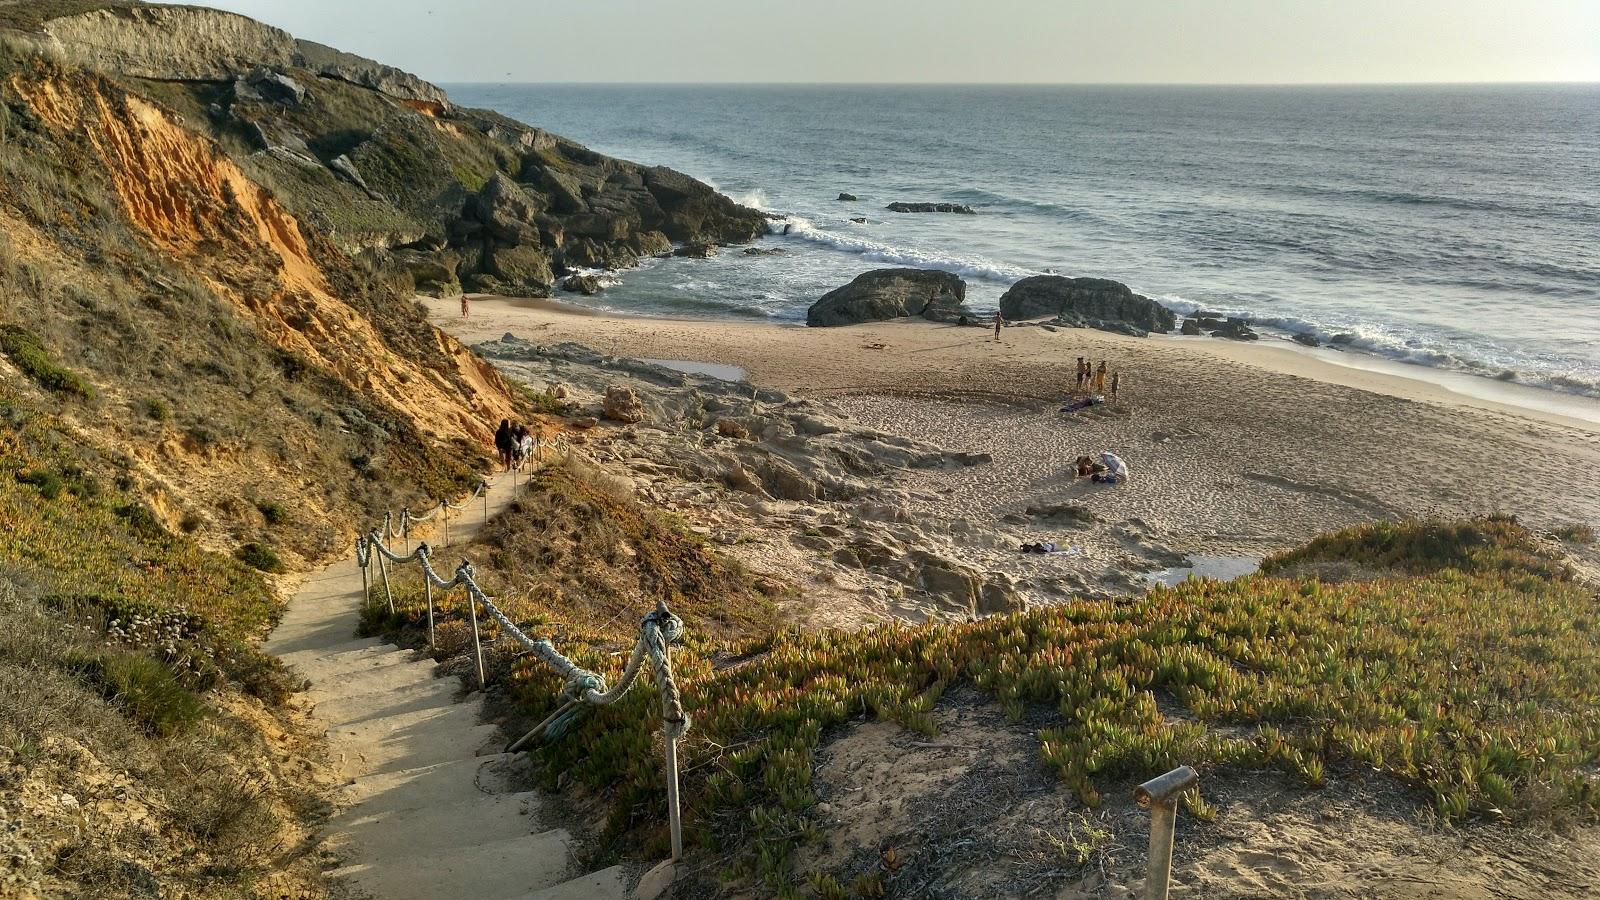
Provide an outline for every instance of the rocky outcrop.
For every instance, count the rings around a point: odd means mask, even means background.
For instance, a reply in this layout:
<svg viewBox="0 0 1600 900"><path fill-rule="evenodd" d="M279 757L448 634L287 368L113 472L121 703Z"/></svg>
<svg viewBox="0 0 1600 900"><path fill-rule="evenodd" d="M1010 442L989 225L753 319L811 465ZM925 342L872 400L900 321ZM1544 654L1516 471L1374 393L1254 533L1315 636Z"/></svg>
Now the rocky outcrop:
<svg viewBox="0 0 1600 900"><path fill-rule="evenodd" d="M885 206L887 210L899 213L939 213L962 214L974 214L977 212L971 207L966 205L949 203L915 202L894 202Z"/></svg>
<svg viewBox="0 0 1600 900"><path fill-rule="evenodd" d="M604 399L603 416L606 419L627 424L633 424L643 421L645 417L645 409L635 392L628 387L617 385L613 385L607 388Z"/></svg>
<svg viewBox="0 0 1600 900"><path fill-rule="evenodd" d="M599 278L593 275L580 274L568 275L560 284L564 291L582 294L588 296L598 294L602 288Z"/></svg>
<svg viewBox="0 0 1600 900"><path fill-rule="evenodd" d="M856 202L860 199L856 195L844 192L841 192L836 199L841 202Z"/></svg>
<svg viewBox="0 0 1600 900"><path fill-rule="evenodd" d="M1171 331L1176 325L1176 315L1155 301L1131 291L1127 286L1113 280L1094 278L1070 278L1054 275L1041 275L1022 279L1013 285L1001 298L1000 311L1005 318L1015 320L1055 317L1057 323L1077 327L1091 327L1130 333Z"/></svg>
<svg viewBox="0 0 1600 900"><path fill-rule="evenodd" d="M436 105L447 109L449 102L446 94L442 89L402 70L308 40L296 40L295 45L295 64L326 78L333 78L404 100Z"/></svg>
<svg viewBox="0 0 1600 900"><path fill-rule="evenodd" d="M935 321L953 321L960 316L965 294L965 284L958 276L944 271L906 268L872 270L859 276L847 285L826 294L808 309L807 324L813 327L828 327L907 317L920 317Z"/></svg>
<svg viewBox="0 0 1600 900"><path fill-rule="evenodd" d="M167 81L161 100L227 147L250 146L237 160L254 178L273 183L280 198L296 215L319 226L350 252L408 245L427 235L446 242L460 257L459 276L487 288L538 297L549 293L552 272L575 268L625 268L645 257L671 252L673 244L709 246L746 242L765 232L766 218L680 172L614 159L494 112L453 107L441 89L393 67L304 40L239 15L206 9L115 1L95 10L93 0L73 0L39 10L37 31L9 34L7 39L107 74Z"/></svg>

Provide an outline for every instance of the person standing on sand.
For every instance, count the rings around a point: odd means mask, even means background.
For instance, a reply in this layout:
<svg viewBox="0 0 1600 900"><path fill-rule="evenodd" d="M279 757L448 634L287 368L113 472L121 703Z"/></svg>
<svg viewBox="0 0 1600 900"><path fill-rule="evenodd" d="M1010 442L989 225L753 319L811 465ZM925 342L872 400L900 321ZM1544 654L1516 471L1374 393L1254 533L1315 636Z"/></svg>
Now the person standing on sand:
<svg viewBox="0 0 1600 900"><path fill-rule="evenodd" d="M993 325L994 324L995 341L998 342L1000 338L1001 329L1004 321L1001 313L998 309L994 315Z"/></svg>
<svg viewBox="0 0 1600 900"><path fill-rule="evenodd" d="M1076 383L1075 394L1082 394L1085 387L1085 373L1086 365L1084 357L1078 357L1076 368Z"/></svg>
<svg viewBox="0 0 1600 900"><path fill-rule="evenodd" d="M1116 401L1119 389L1120 377L1120 372L1114 372L1111 374L1110 389L1109 393L1112 400Z"/></svg>
<svg viewBox="0 0 1600 900"><path fill-rule="evenodd" d="M1107 361L1101 360L1094 376L1094 393L1104 393L1106 385L1107 369Z"/></svg>
<svg viewBox="0 0 1600 900"><path fill-rule="evenodd" d="M469 317L469 299L464 292L461 296L461 314L463 318Z"/></svg>

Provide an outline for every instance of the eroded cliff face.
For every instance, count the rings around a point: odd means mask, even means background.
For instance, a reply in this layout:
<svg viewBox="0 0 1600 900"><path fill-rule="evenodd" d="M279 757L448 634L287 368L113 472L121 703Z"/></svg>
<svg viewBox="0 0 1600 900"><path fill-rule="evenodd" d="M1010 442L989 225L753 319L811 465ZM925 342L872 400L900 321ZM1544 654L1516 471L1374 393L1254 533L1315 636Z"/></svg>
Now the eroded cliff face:
<svg viewBox="0 0 1600 900"><path fill-rule="evenodd" d="M250 540L274 543L292 558L322 558L381 506L447 494L470 483L487 454L494 423L518 414L509 388L488 364L424 322L404 293L373 279L239 167L211 139L188 129L167 109L95 74L50 64L24 65L4 79L9 156L0 212L6 226L5 317L34 332L45 349L95 387L94 401L62 407L84 436L141 483L153 509L171 529L198 533L224 550ZM292 510L293 529L266 521L268 507Z"/></svg>

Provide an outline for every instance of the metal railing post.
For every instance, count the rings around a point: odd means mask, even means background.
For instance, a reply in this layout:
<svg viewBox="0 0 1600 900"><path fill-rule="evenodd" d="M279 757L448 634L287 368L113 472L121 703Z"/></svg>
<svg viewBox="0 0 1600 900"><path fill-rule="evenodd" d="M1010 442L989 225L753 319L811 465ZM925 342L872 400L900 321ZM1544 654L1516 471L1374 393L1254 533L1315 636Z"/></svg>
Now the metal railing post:
<svg viewBox="0 0 1600 900"><path fill-rule="evenodd" d="M435 640L435 631L433 589L433 583L424 572L423 579L425 586L427 605L428 643L430 651L436 649Z"/></svg>
<svg viewBox="0 0 1600 900"><path fill-rule="evenodd" d="M482 523L485 527L487 523L489 502L488 497L489 490L486 484L483 493L483 514Z"/></svg>
<svg viewBox="0 0 1600 900"><path fill-rule="evenodd" d="M408 507L402 507L401 520L401 527L403 546L403 553L409 555L410 551L409 542L409 529L410 519Z"/></svg>
<svg viewBox="0 0 1600 900"><path fill-rule="evenodd" d="M474 644L477 678L480 690L484 690L486 686L485 669L481 644L479 624L476 612L477 603L469 588L467 593L473 639Z"/></svg>
<svg viewBox="0 0 1600 900"><path fill-rule="evenodd" d="M387 560L380 554L380 572L387 600L389 612L392 616L395 612L395 607L390 584Z"/></svg>
<svg viewBox="0 0 1600 900"><path fill-rule="evenodd" d="M443 541L442 546L448 546L450 542L449 537L449 510L447 502L441 500L439 511L443 524Z"/></svg>
<svg viewBox="0 0 1600 900"><path fill-rule="evenodd" d="M1169 891L1176 822L1176 804L1183 793L1197 784L1198 774L1192 767L1182 766L1139 786L1134 792L1134 799L1139 806L1150 808L1152 813L1145 897L1149 900L1167 900Z"/></svg>
<svg viewBox="0 0 1600 900"><path fill-rule="evenodd" d="M683 858L683 844L679 789L679 771L677 755L678 738L665 734L665 752L668 808L672 859L676 862Z"/></svg>

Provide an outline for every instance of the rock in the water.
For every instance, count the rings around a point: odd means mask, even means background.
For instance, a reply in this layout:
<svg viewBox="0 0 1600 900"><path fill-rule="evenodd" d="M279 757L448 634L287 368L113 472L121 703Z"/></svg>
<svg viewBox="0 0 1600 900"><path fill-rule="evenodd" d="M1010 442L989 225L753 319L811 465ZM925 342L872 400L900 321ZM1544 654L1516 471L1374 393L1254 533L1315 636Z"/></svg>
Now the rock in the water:
<svg viewBox="0 0 1600 900"><path fill-rule="evenodd" d="M1353 344L1357 337L1352 333L1346 333L1342 332L1334 335L1330 338L1329 343L1335 345L1346 345Z"/></svg>
<svg viewBox="0 0 1600 900"><path fill-rule="evenodd" d="M1250 323L1249 319L1228 318L1216 329L1211 332L1212 336L1236 340L1249 341L1259 340L1259 335L1250 328Z"/></svg>
<svg viewBox="0 0 1600 900"><path fill-rule="evenodd" d="M1198 336L1202 334L1200 323L1194 319L1184 319L1181 325L1181 334L1188 336Z"/></svg>
<svg viewBox="0 0 1600 900"><path fill-rule="evenodd" d="M603 406L603 415L607 419L628 424L640 423L645 417L644 406L635 392L626 386L612 385L607 388Z"/></svg>
<svg viewBox="0 0 1600 900"><path fill-rule="evenodd" d="M838 196L838 201L845 202L856 202L860 199L855 195L849 193L841 192Z"/></svg>
<svg viewBox="0 0 1600 900"><path fill-rule="evenodd" d="M965 283L955 274L936 270L898 268L876 270L864 273L848 284L826 294L808 309L807 324L813 327L837 326L915 316L937 321L954 321L961 315L965 292Z"/></svg>
<svg viewBox="0 0 1600 900"><path fill-rule="evenodd" d="M749 247L744 249L744 254L752 256L782 255L786 253L785 249L778 247Z"/></svg>
<svg viewBox="0 0 1600 900"><path fill-rule="evenodd" d="M593 275L576 274L567 276L561 283L562 290L591 296L598 293L602 290L602 286L598 278Z"/></svg>
<svg viewBox="0 0 1600 900"><path fill-rule="evenodd" d="M915 202L892 202L885 208L891 211L901 213L935 213L974 214L977 212L971 207L966 205L949 203Z"/></svg>
<svg viewBox="0 0 1600 900"><path fill-rule="evenodd" d="M692 243L672 250L674 256L703 259L711 258L717 254L717 246L709 243Z"/></svg>
<svg viewBox="0 0 1600 900"><path fill-rule="evenodd" d="M1017 320L1056 316L1059 323L1119 330L1126 328L1166 333L1177 326L1176 314L1155 301L1133 292L1125 285L1112 280L1095 278L1071 278L1055 275L1040 275L1022 279L1015 284L1001 297L1000 308L1004 318Z"/></svg>
<svg viewBox="0 0 1600 900"><path fill-rule="evenodd" d="M1304 333L1295 333L1291 338L1296 342L1309 347L1320 347L1321 343L1315 336Z"/></svg>

